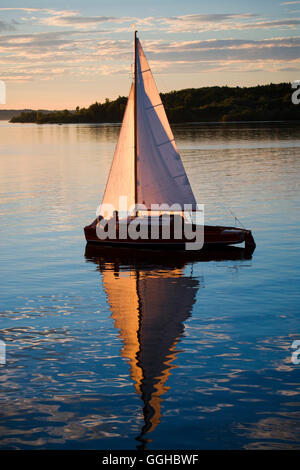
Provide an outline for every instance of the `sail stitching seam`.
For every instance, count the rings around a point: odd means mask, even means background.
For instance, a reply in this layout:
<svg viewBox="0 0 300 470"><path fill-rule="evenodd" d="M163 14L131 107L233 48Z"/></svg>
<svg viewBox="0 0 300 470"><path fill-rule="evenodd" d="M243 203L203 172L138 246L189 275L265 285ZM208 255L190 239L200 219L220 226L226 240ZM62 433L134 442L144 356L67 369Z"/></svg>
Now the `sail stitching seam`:
<svg viewBox="0 0 300 470"><path fill-rule="evenodd" d="M180 174L182 175L172 176L175 178L179 178L180 177L187 176L184 174Z"/></svg>
<svg viewBox="0 0 300 470"><path fill-rule="evenodd" d="M171 142L175 141L175 138L171 139L168 139L170 140L163 142L159 144L157 144L157 146L161 146Z"/></svg>
<svg viewBox="0 0 300 470"><path fill-rule="evenodd" d="M151 106L146 108L146 110L149 110L156 107L161 106L163 105L162 101L161 103L154 105Z"/></svg>

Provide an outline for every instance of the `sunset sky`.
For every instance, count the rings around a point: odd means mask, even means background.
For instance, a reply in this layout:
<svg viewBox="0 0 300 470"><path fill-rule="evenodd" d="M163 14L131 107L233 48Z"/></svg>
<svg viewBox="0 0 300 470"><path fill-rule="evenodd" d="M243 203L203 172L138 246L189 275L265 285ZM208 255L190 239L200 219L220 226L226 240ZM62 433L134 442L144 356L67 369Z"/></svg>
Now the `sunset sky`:
<svg viewBox="0 0 300 470"><path fill-rule="evenodd" d="M0 109L40 108L47 109L72 109L78 106L87 106L93 102L128 94L131 78L133 35L132 23L134 23L156 79L160 92L183 88L219 85L244 86L300 79L300 1L281 2L276 0L229 0L225 2L221 0L150 0L107 0L43 1L29 0L4 2L0 0L0 79L6 82L7 94L7 105L0 105Z"/></svg>

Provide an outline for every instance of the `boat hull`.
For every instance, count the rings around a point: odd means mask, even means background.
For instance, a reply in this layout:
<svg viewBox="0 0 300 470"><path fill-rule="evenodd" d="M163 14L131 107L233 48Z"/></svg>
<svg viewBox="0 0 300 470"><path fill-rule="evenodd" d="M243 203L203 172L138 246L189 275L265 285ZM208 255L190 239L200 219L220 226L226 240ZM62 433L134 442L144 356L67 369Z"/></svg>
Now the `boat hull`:
<svg viewBox="0 0 300 470"><path fill-rule="evenodd" d="M116 238L112 238L100 239L97 235L96 224L91 224L91 225L84 227L85 238L88 243L97 244L104 246L122 246L138 248L161 249L173 249L178 250L185 249L187 243L191 243L192 240L185 239L184 237L180 239L170 238L165 239L161 237L157 239L140 239L134 240L129 237L120 239L118 236L118 230ZM204 246L222 246L235 245L245 243L245 248L254 250L256 245L253 237L251 231L242 228L232 227L212 226L204 225Z"/></svg>

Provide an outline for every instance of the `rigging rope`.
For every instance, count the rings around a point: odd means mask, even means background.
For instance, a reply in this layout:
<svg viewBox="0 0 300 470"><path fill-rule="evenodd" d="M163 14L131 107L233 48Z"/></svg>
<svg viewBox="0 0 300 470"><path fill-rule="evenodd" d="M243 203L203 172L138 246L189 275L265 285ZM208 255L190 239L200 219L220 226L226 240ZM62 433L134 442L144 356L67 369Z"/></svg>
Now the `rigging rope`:
<svg viewBox="0 0 300 470"><path fill-rule="evenodd" d="M229 207L225 206L225 204L221 203L216 203L217 206L221 207L223 206L231 215L235 220L235 225L237 221L242 227L242 228L246 229L242 222L239 219L232 211Z"/></svg>

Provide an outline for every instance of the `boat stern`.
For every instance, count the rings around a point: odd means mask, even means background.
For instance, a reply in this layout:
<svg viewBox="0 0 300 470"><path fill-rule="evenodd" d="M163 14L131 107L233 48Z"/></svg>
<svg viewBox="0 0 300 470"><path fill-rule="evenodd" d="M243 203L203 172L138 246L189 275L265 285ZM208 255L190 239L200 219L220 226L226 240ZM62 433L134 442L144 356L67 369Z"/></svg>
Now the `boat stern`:
<svg viewBox="0 0 300 470"><path fill-rule="evenodd" d="M245 230L244 233L245 248L249 250L255 251L253 250L256 248L256 244L253 236L251 230Z"/></svg>

